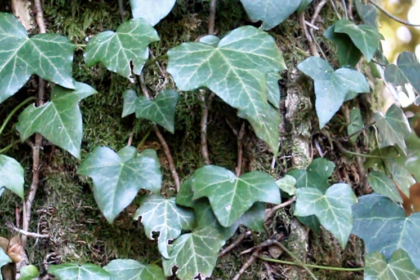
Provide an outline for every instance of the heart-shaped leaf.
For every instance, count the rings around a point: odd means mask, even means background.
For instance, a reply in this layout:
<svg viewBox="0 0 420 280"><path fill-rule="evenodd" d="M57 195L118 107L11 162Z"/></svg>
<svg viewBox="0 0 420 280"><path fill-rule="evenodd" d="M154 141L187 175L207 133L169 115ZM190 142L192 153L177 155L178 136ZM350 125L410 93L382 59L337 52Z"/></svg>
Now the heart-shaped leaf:
<svg viewBox="0 0 420 280"><path fill-rule="evenodd" d="M343 249L345 248L347 242L351 232L353 223L352 211L351 207L357 200L351 188L348 184L335 184L328 189L324 195L320 190L313 188L300 188L296 190L297 201L294 214L298 216L305 216L316 215L322 225L328 230L337 238Z"/></svg>
<svg viewBox="0 0 420 280"><path fill-rule="evenodd" d="M154 100L149 100L144 96L139 96L138 98L136 92L132 90L129 90L124 93L124 102L123 117L135 112L137 118L142 118L147 119L156 123L162 126L170 132L174 134L174 129L175 109L179 98L179 94L173 90L164 90L160 92Z"/></svg>
<svg viewBox="0 0 420 280"><path fill-rule="evenodd" d="M339 109L346 99L347 95L352 92L362 93L365 92L369 92L369 85L367 82L365 77L359 72L351 69L341 68L335 71L333 69L328 62L318 57L312 56L299 64L298 68L307 75L314 79L315 85L316 105L316 109L321 130L330 120Z"/></svg>
<svg viewBox="0 0 420 280"><path fill-rule="evenodd" d="M130 0L131 8L132 10L133 18L143 18L153 26L155 25L162 19L168 15L174 6L177 0Z"/></svg>
<svg viewBox="0 0 420 280"><path fill-rule="evenodd" d="M400 249L395 251L389 261L380 253L371 253L366 255L365 260L365 265L364 280L399 280L403 279L412 280L420 279L420 270L416 268L408 255L404 250Z"/></svg>
<svg viewBox="0 0 420 280"><path fill-rule="evenodd" d="M373 27L369 25L356 25L355 22L345 19L343 19L336 22L334 30L337 33L342 33L346 34L350 37L353 42L363 54L368 62L372 59L374 55L380 44L380 40L384 39L382 35L378 32L377 28Z"/></svg>
<svg viewBox="0 0 420 280"><path fill-rule="evenodd" d="M17 92L27 81L32 74L36 74L45 79L67 88L73 89L72 68L74 45L65 37L55 34L39 34L29 38L26 30L21 24L17 18L10 14L4 13L0 13L0 48L1 52L0 59L0 103Z"/></svg>
<svg viewBox="0 0 420 280"><path fill-rule="evenodd" d="M171 276L173 267L177 267L176 275L180 280L203 279L211 276L213 270L216 264L218 251L225 243L217 231L217 230L211 227L207 227L203 228L198 228L191 233L182 235L174 241L169 260L163 259L163 267L166 276Z"/></svg>
<svg viewBox="0 0 420 280"><path fill-rule="evenodd" d="M410 194L409 187L416 183L416 181L407 169L403 167L397 163L393 161L389 161L391 162L388 162L388 166L393 179L395 183L404 194L408 197L410 197Z"/></svg>
<svg viewBox="0 0 420 280"><path fill-rule="evenodd" d="M75 82L76 90L70 90L57 86L53 90L51 96L51 101L39 107L35 107L35 105L30 105L20 114L18 123L16 127L23 142L25 140L35 133L40 133L47 139L54 144L66 150L74 156L80 159L80 151L83 134L83 121L79 106L79 102L83 99L96 93L93 88L85 84Z"/></svg>
<svg viewBox="0 0 420 280"><path fill-rule="evenodd" d="M123 259L112 260L108 265L106 265L103 269L109 273L112 280L165 280L167 279L164 274L162 269L156 265L145 265L135 260Z"/></svg>
<svg viewBox="0 0 420 280"><path fill-rule="evenodd" d="M20 269L20 276L19 280L32 280L37 278L39 274L39 272L36 266L32 265L28 265Z"/></svg>
<svg viewBox="0 0 420 280"><path fill-rule="evenodd" d="M49 268L47 272L55 276L60 280L110 280L111 278L109 273L97 265L95 264L84 264L80 266L77 264L68 263L70 264L52 265Z"/></svg>
<svg viewBox="0 0 420 280"><path fill-rule="evenodd" d="M296 187L299 188L308 187L312 187L316 188L322 192L324 192L329 188L328 179L334 171L335 167L334 163L324 158L318 158L313 160L306 170L302 170L294 169L287 173L292 176L296 179Z"/></svg>
<svg viewBox="0 0 420 280"><path fill-rule="evenodd" d="M194 194L193 199L194 200L204 197L208 197L213 210L218 220L223 227L228 227L235 223L254 203L259 201L268 203L279 204L281 201L279 188L274 181L269 175L259 171L255 171L250 173L245 174L238 178L234 173L224 168L216 166L208 165L196 170L192 177L191 183Z"/></svg>
<svg viewBox="0 0 420 280"><path fill-rule="evenodd" d="M140 206L135 213L134 218L136 221L141 215L141 222L143 223L146 234L149 238L153 240L153 232L159 232L158 243L158 247L160 252L164 258L169 258L168 251L168 242L173 240L181 234L181 229L190 230L194 227L195 218L194 213L190 210L188 210L178 207L175 202L175 198L166 199L160 196L154 195L148 195L141 199Z"/></svg>
<svg viewBox="0 0 420 280"><path fill-rule="evenodd" d="M359 50L353 43L350 38L347 34L337 33L334 31L335 25L331 25L324 33L324 36L334 43L337 47L337 54L339 62L342 67L354 68L357 64L362 56L362 54Z"/></svg>
<svg viewBox="0 0 420 280"><path fill-rule="evenodd" d="M286 69L282 54L271 36L262 31L250 26L244 26L234 30L220 40L217 46L202 42L190 43L184 43L172 49L168 53L169 58L167 71L173 76L179 90L187 91L196 89L205 86L215 93L227 103L243 112L246 116L262 126L269 120L265 116L268 110L266 77L267 73ZM277 147L272 147L276 154ZM271 127L269 123L265 125Z"/></svg>
<svg viewBox="0 0 420 280"><path fill-rule="evenodd" d="M416 58L415 54L408 52L403 52L398 56L397 65L391 64L386 66L385 71L385 78L387 82L391 82L396 86L401 86L404 90L406 83L410 83L417 92L420 93L420 79L418 78L420 75L420 64Z"/></svg>
<svg viewBox="0 0 420 280"><path fill-rule="evenodd" d="M355 107L356 108L352 108L350 112L350 123L347 128L348 135L352 135L352 134L362 130L364 126L363 120L360 109ZM355 141L356 143L359 133L350 138L350 141L354 143Z"/></svg>
<svg viewBox="0 0 420 280"><path fill-rule="evenodd" d="M385 147L394 145L398 145L406 155L407 150L405 138L411 134L411 129L408 121L401 108L394 103L388 110L384 116L382 112L376 112L374 116L375 121L379 131L381 143L381 147Z"/></svg>
<svg viewBox="0 0 420 280"><path fill-rule="evenodd" d="M12 158L4 155L0 155L0 188L4 187L10 190L16 194L23 199L24 193L24 170L18 161Z"/></svg>
<svg viewBox="0 0 420 280"><path fill-rule="evenodd" d="M364 23L368 25L373 27L377 27L377 14L376 9L373 5L367 4L368 5L362 4L360 0L355 0L356 8L359 15L363 20Z"/></svg>
<svg viewBox="0 0 420 280"><path fill-rule="evenodd" d="M267 98L270 103L279 110L281 94L280 87L278 82L281 78L280 74L277 72L271 72L267 74Z"/></svg>
<svg viewBox="0 0 420 280"><path fill-rule="evenodd" d="M301 1L299 0L241 0L248 15L253 22L263 21L261 29L265 30L269 30L275 27L285 20L300 7Z"/></svg>
<svg viewBox="0 0 420 280"><path fill-rule="evenodd" d="M95 199L101 211L109 223L112 223L116 216L126 207L132 202L140 189L145 189L155 192L160 190L162 178L159 160L154 150L145 150L141 153L137 155L135 147L126 147L119 151L118 154L109 148L105 147L96 147L92 153L87 156L78 168L78 174L91 177L93 181Z"/></svg>
<svg viewBox="0 0 420 280"><path fill-rule="evenodd" d="M284 177L276 181L276 183L279 187L281 190L285 192L291 196L295 194L296 190L296 186L295 186L297 181L296 181L295 177L294 177L290 175L285 175Z"/></svg>
<svg viewBox="0 0 420 280"><path fill-rule="evenodd" d="M92 38L87 45L84 55L87 67L93 66L101 61L109 71L117 73L122 76L127 78L134 83L133 74L140 75L143 66L149 55L148 45L152 42L159 41L160 39L155 29L146 21L140 18L127 21L119 26L116 32L110 31L101 32Z"/></svg>
<svg viewBox="0 0 420 280"><path fill-rule="evenodd" d="M417 268L420 268L420 251L419 246L413 246L420 238L420 213L415 213L407 217L402 207L392 201L387 197L376 194L372 194L359 197L357 204L353 206L354 225L352 233L364 240L366 249L368 253L377 252L383 253L388 260L396 250L401 249L406 251Z"/></svg>
<svg viewBox="0 0 420 280"><path fill-rule="evenodd" d="M378 171L373 171L369 173L368 180L369 185L371 186L374 191L378 193L388 197L393 200L402 203L403 201L398 191L395 186L393 181L383 173Z"/></svg>
<svg viewBox="0 0 420 280"><path fill-rule="evenodd" d="M405 139L405 143L407 146L407 151L406 156L402 155L394 160L402 167L405 168L408 172L412 174L417 181L420 182L420 140L415 131L411 131L413 132Z"/></svg>

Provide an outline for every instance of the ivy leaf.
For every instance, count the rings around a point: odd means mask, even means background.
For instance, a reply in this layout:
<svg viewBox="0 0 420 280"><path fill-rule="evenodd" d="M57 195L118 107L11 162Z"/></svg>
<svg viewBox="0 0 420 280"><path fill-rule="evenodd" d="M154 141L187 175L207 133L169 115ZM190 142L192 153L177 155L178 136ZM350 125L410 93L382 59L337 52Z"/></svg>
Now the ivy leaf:
<svg viewBox="0 0 420 280"><path fill-rule="evenodd" d="M354 68L357 64L362 56L362 54L359 50L353 43L348 35L340 33L337 33L334 31L335 25L331 25L324 33L324 36L334 43L337 47L337 54L339 62L342 67Z"/></svg>
<svg viewBox="0 0 420 280"><path fill-rule="evenodd" d="M176 275L179 279L184 280L197 279L195 278L203 279L210 277L216 264L218 251L225 243L217 231L217 230L211 227L195 229L192 233L182 235L173 243L173 247L168 260L163 259L163 265L165 276L171 276L173 267L177 267Z"/></svg>
<svg viewBox="0 0 420 280"><path fill-rule="evenodd" d="M12 262L12 261L9 257L0 246L0 268L7 264ZM1 277L1 272L0 275Z"/></svg>
<svg viewBox="0 0 420 280"><path fill-rule="evenodd" d="M396 162L391 161L387 163L390 170L390 172L395 183L404 194L408 197L410 197L410 193L409 188L416 183L416 181L407 169L396 163Z"/></svg>
<svg viewBox="0 0 420 280"><path fill-rule="evenodd" d="M415 265L420 269L420 251L418 246L413 246L420 238L420 213L415 213L407 217L402 207L392 201L387 197L376 194L372 194L359 197L357 204L353 206L354 224L352 233L363 239L368 253L375 252L381 252L388 260L396 250L401 249L406 251Z"/></svg>
<svg viewBox="0 0 420 280"><path fill-rule="evenodd" d="M299 64L298 68L307 75L311 77L315 81L316 109L321 129L325 126L339 109L346 99L346 96L351 92L355 92L360 93L365 92L369 92L369 85L367 82L365 77L359 72L351 69L341 68L335 71L333 69L328 62L318 57L314 57L312 56Z"/></svg>
<svg viewBox="0 0 420 280"><path fill-rule="evenodd" d="M94 193L95 200L103 214L109 223L112 223L116 216L126 207L132 202L140 189L145 189L155 192L160 190L161 186L162 176L160 170L160 163L154 150L145 150L138 155L134 147L126 147L119 151L118 154L109 148L105 147L96 147L93 151L81 164L78 169L78 174L91 177L93 181ZM123 156L131 153L131 157Z"/></svg>
<svg viewBox="0 0 420 280"><path fill-rule="evenodd" d="M4 13L0 13L0 48L1 52L0 59L0 88L2 89L0 93L0 103L17 92L27 81L32 74L36 74L45 79L67 88L73 89L72 68L74 45L65 37L55 34L39 34L29 38L26 30L21 24L17 18L10 14Z"/></svg>
<svg viewBox="0 0 420 280"><path fill-rule="evenodd" d="M279 189L272 178L268 174L258 171L245 174L238 178L234 173L222 167L207 165L195 171L192 180L192 189L194 193L193 200L203 197L208 197L209 201L218 220L223 227L228 227L235 223L254 203L259 201L268 203L279 204L281 201Z"/></svg>
<svg viewBox="0 0 420 280"><path fill-rule="evenodd" d="M348 135L352 135L354 133L361 130L364 126L363 120L360 109L355 107L356 108L352 108L350 112L350 123L347 128ZM355 142L356 142L359 135L358 133L350 138L350 141L354 143Z"/></svg>
<svg viewBox="0 0 420 280"><path fill-rule="evenodd" d="M238 116L242 118L247 119L250 123L254 130L254 131L258 138L262 140L268 144L275 155L276 155L278 151L279 135L279 126L282 120L279 110L274 108L270 105L268 105L265 114L260 116L262 122L256 122L252 116L248 116L244 111L238 111Z"/></svg>
<svg viewBox="0 0 420 280"><path fill-rule="evenodd" d="M394 160L401 166L405 168L408 172L412 174L417 181L420 182L420 140L415 131L412 131L410 135L404 140L407 146L407 151L406 155L402 155Z"/></svg>
<svg viewBox="0 0 420 280"><path fill-rule="evenodd" d="M286 69L282 55L273 38L265 32L250 26L243 26L232 31L218 42L217 46L202 42L184 43L172 49L168 53L169 58L167 71L173 76L179 90L188 91L206 86L231 106L240 110L245 115L256 123L263 125L267 122L266 113L268 109L266 77L267 73ZM277 152L277 146L273 151Z"/></svg>
<svg viewBox="0 0 420 280"><path fill-rule="evenodd" d="M131 9L132 9L133 18L137 19L138 18L143 18L153 26L155 25L162 19L168 15L174 6L176 2L176 0L130 0Z"/></svg>
<svg viewBox="0 0 420 280"><path fill-rule="evenodd" d="M4 155L0 155L0 188L4 187L10 190L16 194L23 199L24 195L24 170L18 161L12 158Z"/></svg>
<svg viewBox="0 0 420 280"><path fill-rule="evenodd" d="M144 96L139 96L138 98L136 92L132 90L129 90L124 93L124 102L123 117L134 112L135 112L137 118L143 118L155 122L163 127L169 131L169 132L174 133L174 129L175 109L179 98L179 94L174 90L164 90L160 92L154 100L149 100Z"/></svg>
<svg viewBox="0 0 420 280"><path fill-rule="evenodd" d="M51 94L51 101L39 107L35 107L35 104L29 106L20 114L18 123L16 129L19 131L22 142L35 133L40 133L47 139L54 144L64 149L77 158L80 158L80 152L83 133L83 121L79 106L79 101L96 93L94 89L86 84L75 82L76 90L70 90L57 86L53 90Z"/></svg>
<svg viewBox="0 0 420 280"><path fill-rule="evenodd" d="M395 186L393 181L387 176L383 173L378 171L373 171L369 173L368 178L368 182L374 191L387 197L395 201L400 202L402 203L403 201L398 191Z"/></svg>
<svg viewBox="0 0 420 280"><path fill-rule="evenodd" d="M173 240L181 235L181 229L190 230L194 227L195 217L192 211L178 207L175 202L175 198L166 199L160 196L154 195L148 195L141 199L140 206L135 213L134 218L136 221L141 215L141 222L143 223L146 234L153 241L153 232L159 232L158 243L158 247L160 252L164 258L169 258L168 251L168 242Z"/></svg>
<svg viewBox="0 0 420 280"><path fill-rule="evenodd" d="M377 27L377 13L375 7L372 5L366 5L361 3L360 0L356 0L355 2L357 11L359 15L363 20L364 23L368 25L373 27Z"/></svg>
<svg viewBox="0 0 420 280"><path fill-rule="evenodd" d="M374 55L380 44L380 40L384 39L382 35L378 32L377 28L373 27L369 25L357 25L352 21L344 19L336 22L334 30L337 33L342 33L346 34L350 37L353 42L363 54L368 62L372 59Z"/></svg>
<svg viewBox="0 0 420 280"><path fill-rule="evenodd" d="M410 279L414 280L416 279L420 279L420 270L416 268L408 255L404 250L400 249L396 250L389 261L380 253L371 253L366 255L365 259L366 267L365 265L364 280L391 280Z"/></svg>
<svg viewBox="0 0 420 280"><path fill-rule="evenodd" d="M182 206L191 208L194 207L195 203L196 203L193 199L194 194L192 190L192 182L193 176L189 176L191 177L188 177L186 181L185 181L181 184L180 189L176 196L176 202L177 204Z"/></svg>
<svg viewBox="0 0 420 280"><path fill-rule="evenodd" d="M401 108L394 104L388 109L385 117L382 112L375 112L374 119L378 128L379 132L381 141L381 147L385 147L394 145L398 145L406 155L407 149L404 139L411 134L411 129L408 121Z"/></svg>
<svg viewBox="0 0 420 280"><path fill-rule="evenodd" d="M28 265L20 269L20 276L19 280L31 280L38 277L39 273L39 272L36 266L32 265Z"/></svg>
<svg viewBox="0 0 420 280"><path fill-rule="evenodd" d="M140 75L143 66L149 55L148 46L151 42L159 41L160 39L155 29L146 21L140 18L127 21L119 26L116 32L110 31L101 32L92 38L87 45L84 55L87 67L93 66L101 61L108 70L127 78L134 83L133 74Z"/></svg>
<svg viewBox="0 0 420 280"><path fill-rule="evenodd" d="M325 194L315 188L300 188L296 190L297 201L294 215L301 216L305 216L316 215L322 225L328 230L337 238L343 249L345 248L347 242L351 232L353 223L352 211L351 207L357 200L351 188L348 184L335 184L328 189Z"/></svg>
<svg viewBox="0 0 420 280"><path fill-rule="evenodd" d="M128 259L118 259L112 261L107 265L103 269L108 272L113 280L128 280L126 279L135 280L167 280L162 270L159 266L155 265L145 265L137 261Z"/></svg>
<svg viewBox="0 0 420 280"><path fill-rule="evenodd" d="M280 103L280 99L281 95L280 88L278 82L281 78L280 74L277 72L271 72L267 74L267 98L270 103L276 108L279 109Z"/></svg>
<svg viewBox="0 0 420 280"><path fill-rule="evenodd" d="M293 176L296 180L296 187L299 188L308 187L312 187L316 188L322 192L324 192L328 189L329 185L328 183L328 179L332 174L334 172L335 166L334 162L329 161L324 158L318 158L313 160L306 170L300 170L296 169L291 171L287 174Z"/></svg>
<svg viewBox="0 0 420 280"><path fill-rule="evenodd" d="M80 266L77 264L70 263L66 264L56 265L51 265L47 272L55 276L60 280L110 280L111 278L109 273L97 265L95 264L84 264Z"/></svg>
<svg viewBox="0 0 420 280"><path fill-rule="evenodd" d="M266 207L266 203L257 202L237 220L234 224L229 227L223 227L218 221L214 214L210 204L207 199L200 199L194 204L194 208L196 215L198 223L197 227L202 227L209 226L217 230L224 240L228 240L236 231L240 225L244 225L248 228L258 232L262 231L266 215L265 211Z"/></svg>
<svg viewBox="0 0 420 280"><path fill-rule="evenodd" d="M403 52L398 56L397 65L390 64L386 66L385 71L385 78L387 82L391 82L396 86L401 86L406 92L405 85L409 82L417 92L420 93L420 81L418 78L420 74L420 65L414 53L408 52Z"/></svg>
<svg viewBox="0 0 420 280"><path fill-rule="evenodd" d="M290 175L285 175L284 177L276 181L276 183L282 191L283 191L292 196L295 194L296 188L295 186L297 182L295 178L296 177L294 177Z"/></svg>
<svg viewBox="0 0 420 280"><path fill-rule="evenodd" d="M291 0L241 0L246 12L250 18L252 22L263 21L261 29L265 30L269 30L275 27L285 20L299 8L301 1Z"/></svg>

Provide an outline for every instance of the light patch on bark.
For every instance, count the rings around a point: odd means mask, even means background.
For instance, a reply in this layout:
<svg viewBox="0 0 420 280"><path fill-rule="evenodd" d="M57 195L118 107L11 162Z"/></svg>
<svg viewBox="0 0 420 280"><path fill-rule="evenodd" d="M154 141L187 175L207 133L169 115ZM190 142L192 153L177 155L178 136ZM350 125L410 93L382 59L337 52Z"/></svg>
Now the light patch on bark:
<svg viewBox="0 0 420 280"><path fill-rule="evenodd" d="M13 14L16 16L25 28L28 31L34 28L34 23L33 18L31 14L32 13L30 8L31 6L31 1L27 0L13 0L11 1Z"/></svg>

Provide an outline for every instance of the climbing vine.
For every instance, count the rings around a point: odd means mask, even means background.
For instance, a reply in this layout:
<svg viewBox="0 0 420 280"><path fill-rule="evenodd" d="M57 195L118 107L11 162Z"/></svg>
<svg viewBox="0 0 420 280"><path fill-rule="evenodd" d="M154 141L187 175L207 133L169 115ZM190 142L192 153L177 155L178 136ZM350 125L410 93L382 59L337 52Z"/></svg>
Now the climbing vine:
<svg viewBox="0 0 420 280"><path fill-rule="evenodd" d="M0 103L8 103L33 75L40 77L38 98L30 97L12 110L0 128L0 137L14 115L24 106L14 127L20 136L20 142L29 142L33 150L33 180L29 190L25 190L24 169L17 159L6 155L14 143L0 149L0 196L6 190L14 193L23 200L23 228L16 230L23 235L21 246L25 247L31 216L31 209L39 183L39 155L43 138L81 160L76 173L92 179L95 202L109 224L141 194L140 206L132 217L142 223L145 237L154 240L162 258L161 265L140 263L136 260L116 259L106 265L67 263L50 266L48 272L60 279L165 279L173 274L180 279L210 278L219 257L227 252L221 248L230 243L234 246L247 234L266 230L265 222L280 208L291 207L294 216L317 234L321 226L330 232L344 249L352 233L364 241L366 251L364 267L329 267L307 264L285 248L275 236L253 250L249 263L258 260L300 266L313 278L312 268L365 272L365 279L420 279L420 269L420 215L415 206L406 204L410 199L410 187L420 180L420 140L413 129L417 116L409 119L398 104L392 105L385 114L377 111L371 119L358 107L351 109L346 131L341 135L330 134L328 127L345 103L371 92L365 66L370 65L387 86L403 92L414 91L416 96L412 103L420 105L420 64L413 53L405 52L400 54L395 65L384 58L380 45L383 36L378 32L375 6L354 0L357 20L350 19L346 0L339 11L334 1L321 1L314 9L319 14L324 5L334 5L339 19L325 31L324 36L334 44L339 67L327 59L325 46L321 46L313 34L314 22L305 22L304 13L312 1L267 0L261 1L240 0L253 25L241 26L219 37L214 30L217 1L212 0L208 33L194 41L186 42L172 48L163 56L155 57L151 43L160 41L160 37L154 26L170 13L177 1L130 0L133 18L128 19L121 13L124 20L117 29L100 32L89 39L86 45L75 45L62 35L43 32L42 8L38 0L38 22L40 34L30 36L19 20L12 14L0 13ZM242 172L242 141L245 123L249 124L256 136L266 144L274 156L273 166L281 156L280 129L284 122L280 104L282 100L279 81L287 70L281 49L268 31L279 25L294 13L298 14L310 48L302 51L308 57L296 65L308 83L313 81L314 114L318 125L315 133L324 135L344 152L363 159L368 185L374 192L357 197L351 185L343 182L331 182L336 165L321 155L304 168L295 168L277 180L270 174L260 171ZM149 121L164 150L176 191L173 195L163 190L161 164L154 149L141 149L144 139L136 148L131 143L118 151L102 146L95 147L86 157L82 158L83 121L81 101L97 93L90 85L77 81L72 77L73 55L76 48L83 50L86 66L91 68L100 63L109 71L128 79L132 86L123 93L123 117L132 116ZM180 96L197 90L202 103L201 150L205 164L187 178L180 178L168 144L162 132L176 133L176 109ZM213 163L207 147L207 117L211 101L215 96L237 111L237 118L243 120L241 129L234 131L238 139L238 164L234 171ZM166 80L166 88L156 93L149 91L144 79L143 69L156 63ZM261 249L272 244L279 245L295 262L282 261L259 254ZM356 143L362 137L373 143L366 154L344 149L342 142ZM36 266L25 266L21 271L21 279L38 278ZM0 249L0 267L15 262L6 247ZM229 241L241 225L249 229L235 240ZM49 100L44 102L45 81L52 87ZM235 279L247 268L246 263ZM35 144L28 140L35 135Z"/></svg>

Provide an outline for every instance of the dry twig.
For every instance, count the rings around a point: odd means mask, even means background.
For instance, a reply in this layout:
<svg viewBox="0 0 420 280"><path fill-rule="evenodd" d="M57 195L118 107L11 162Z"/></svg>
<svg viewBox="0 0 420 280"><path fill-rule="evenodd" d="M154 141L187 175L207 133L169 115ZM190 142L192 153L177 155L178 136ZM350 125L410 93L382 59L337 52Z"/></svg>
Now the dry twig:
<svg viewBox="0 0 420 280"><path fill-rule="evenodd" d="M219 258L223 256L229 252L237 246L238 246L243 239L250 235L251 235L251 231L247 231L239 235L235 241L231 243L231 244L218 254L218 256Z"/></svg>
<svg viewBox="0 0 420 280"><path fill-rule="evenodd" d="M272 208L266 210L266 220L267 220L278 210L285 207L290 205L296 200L296 196L293 196L292 198L287 201Z"/></svg>

